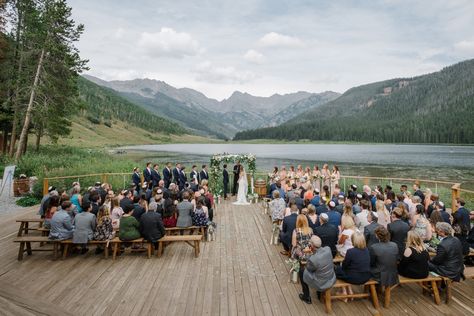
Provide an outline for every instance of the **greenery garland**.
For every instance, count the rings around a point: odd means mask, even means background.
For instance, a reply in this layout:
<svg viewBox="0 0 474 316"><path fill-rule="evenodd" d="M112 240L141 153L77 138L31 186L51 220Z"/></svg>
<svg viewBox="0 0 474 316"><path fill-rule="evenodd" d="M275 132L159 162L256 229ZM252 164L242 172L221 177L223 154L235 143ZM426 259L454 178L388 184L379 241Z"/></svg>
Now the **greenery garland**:
<svg viewBox="0 0 474 316"><path fill-rule="evenodd" d="M221 153L223 154L215 154L211 157L210 162L210 168L209 172L210 176L210 185L213 193L218 196L222 196L223 192L222 169L221 165L234 163L238 161L242 164L246 164L248 172L251 176L252 179L256 171L256 156L252 154L245 154L241 155L237 154ZM231 173L232 171L227 170ZM251 189L250 186L249 184L249 189ZM229 186L229 191L231 189Z"/></svg>

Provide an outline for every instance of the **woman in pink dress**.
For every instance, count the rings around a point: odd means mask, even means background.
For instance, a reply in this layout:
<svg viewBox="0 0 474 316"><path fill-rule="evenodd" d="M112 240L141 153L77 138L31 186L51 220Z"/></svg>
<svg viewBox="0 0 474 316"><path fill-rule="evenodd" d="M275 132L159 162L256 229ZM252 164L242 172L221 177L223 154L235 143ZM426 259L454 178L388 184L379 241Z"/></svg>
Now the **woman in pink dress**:
<svg viewBox="0 0 474 316"><path fill-rule="evenodd" d="M312 179L313 189L318 189L316 190L321 191L320 178L321 180L321 171L320 171L318 166L316 165L315 164L312 173Z"/></svg>
<svg viewBox="0 0 474 316"><path fill-rule="evenodd" d="M294 166L292 166L294 165L290 166L290 169L288 173L288 177L290 181L290 187L294 182L295 184L295 180L296 174Z"/></svg>
<svg viewBox="0 0 474 316"><path fill-rule="evenodd" d="M327 186L330 187L331 177L330 170L329 172L328 164L324 164L322 169L321 172L323 182L323 186Z"/></svg>
<svg viewBox="0 0 474 316"><path fill-rule="evenodd" d="M340 173L338 168L337 165L334 165L333 168L331 175L331 195L335 190L335 186L339 184L340 177Z"/></svg>

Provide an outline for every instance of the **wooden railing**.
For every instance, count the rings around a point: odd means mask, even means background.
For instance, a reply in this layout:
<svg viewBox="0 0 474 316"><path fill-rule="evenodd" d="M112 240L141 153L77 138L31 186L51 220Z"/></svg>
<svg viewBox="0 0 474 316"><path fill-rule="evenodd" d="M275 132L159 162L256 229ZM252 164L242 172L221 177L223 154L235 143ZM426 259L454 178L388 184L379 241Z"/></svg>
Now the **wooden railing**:
<svg viewBox="0 0 474 316"><path fill-rule="evenodd" d="M407 185L417 183L423 184L423 188L426 188L428 184L432 187L434 193L443 193L445 200L448 200L448 195L451 195L451 207L453 211L456 209L456 199L464 194L467 195L474 200L474 191L467 190L461 188L461 183L433 180L409 178L399 178L379 177L348 175L343 175L339 181L339 183L344 190L347 190L348 186L354 183L371 185L371 187L376 184L405 184ZM79 175L71 176L51 177L43 179L43 193L47 194L50 183L56 180L66 180L71 181L75 180L79 181L85 178L96 178L94 182L99 180L103 183L109 181L111 177L122 177L122 182L124 188L130 183L132 173L97 173L95 174ZM269 178L268 173L262 172L257 172L253 175L255 180L261 178L268 182Z"/></svg>

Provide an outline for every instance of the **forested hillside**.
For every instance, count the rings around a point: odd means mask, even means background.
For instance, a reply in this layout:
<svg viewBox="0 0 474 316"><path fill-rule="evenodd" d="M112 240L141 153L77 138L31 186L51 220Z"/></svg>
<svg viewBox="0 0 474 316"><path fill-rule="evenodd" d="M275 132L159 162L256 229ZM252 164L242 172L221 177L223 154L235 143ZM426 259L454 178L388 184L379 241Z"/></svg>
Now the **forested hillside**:
<svg viewBox="0 0 474 316"><path fill-rule="evenodd" d="M167 134L183 134L186 130L180 125L163 118L145 110L120 96L116 92L111 89L99 86L79 76L78 81L79 97L83 101L81 115L85 117L93 123L99 124L103 124L111 126L115 120L138 127L151 132L155 132Z"/></svg>
<svg viewBox="0 0 474 316"><path fill-rule="evenodd" d="M415 143L474 143L474 60L468 60L443 69L437 72L412 78L395 79L374 83L352 88L335 100L302 114L279 126L245 131L236 134L234 140L261 139L273 139L292 140L305 139L316 140Z"/></svg>

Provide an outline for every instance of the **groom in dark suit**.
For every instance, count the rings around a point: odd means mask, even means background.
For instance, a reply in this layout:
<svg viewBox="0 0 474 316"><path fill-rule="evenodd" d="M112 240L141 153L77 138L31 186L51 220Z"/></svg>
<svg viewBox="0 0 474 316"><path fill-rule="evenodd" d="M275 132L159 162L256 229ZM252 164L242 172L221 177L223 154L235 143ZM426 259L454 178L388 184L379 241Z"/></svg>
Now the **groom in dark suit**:
<svg viewBox="0 0 474 316"><path fill-rule="evenodd" d="M229 175L227 169L227 164L224 164L223 167L223 189L224 199L227 199L228 188L229 182Z"/></svg>
<svg viewBox="0 0 474 316"><path fill-rule="evenodd" d="M240 161L237 161L237 163L233 168L233 175L234 173L233 183L232 194L235 195L236 195L238 187L238 183L240 172Z"/></svg>

